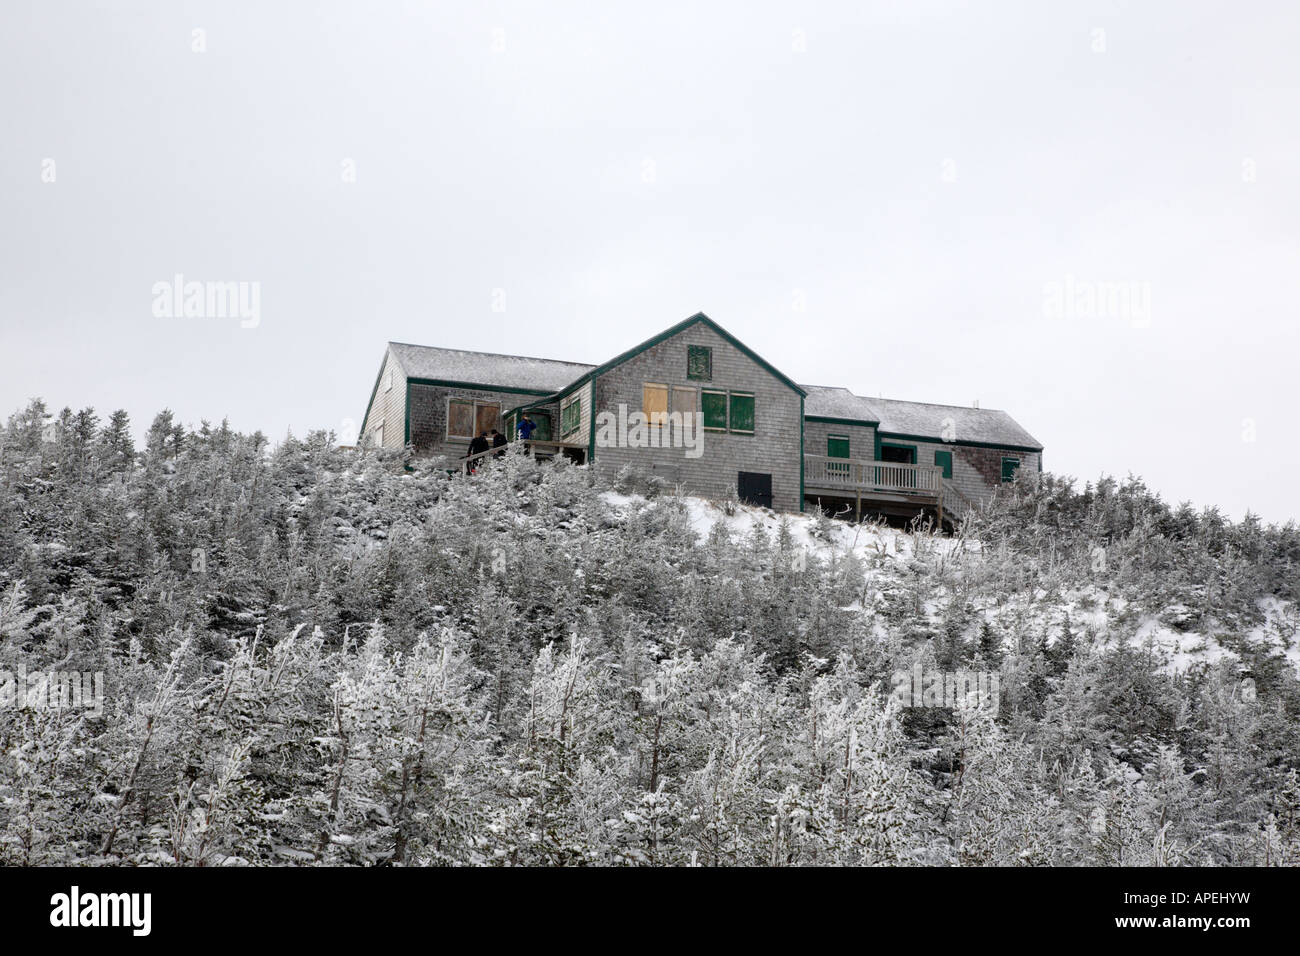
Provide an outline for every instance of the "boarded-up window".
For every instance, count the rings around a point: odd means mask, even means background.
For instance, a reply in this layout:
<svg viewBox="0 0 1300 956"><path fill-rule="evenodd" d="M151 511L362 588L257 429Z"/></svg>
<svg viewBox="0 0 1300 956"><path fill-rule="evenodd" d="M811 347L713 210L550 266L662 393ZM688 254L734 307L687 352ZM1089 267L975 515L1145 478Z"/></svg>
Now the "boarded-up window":
<svg viewBox="0 0 1300 956"><path fill-rule="evenodd" d="M724 392L708 390L701 390L701 407L704 417L704 425L707 430L725 431L727 427L727 394Z"/></svg>
<svg viewBox="0 0 1300 956"><path fill-rule="evenodd" d="M730 430L735 433L748 434L753 434L755 419L755 402L753 394L732 393L730 399Z"/></svg>
<svg viewBox="0 0 1300 956"><path fill-rule="evenodd" d="M491 430L500 428L501 410L499 403L477 402L465 399L450 399L448 403L447 430L447 438L462 438L469 439Z"/></svg>
<svg viewBox="0 0 1300 956"><path fill-rule="evenodd" d="M381 424L374 429L373 434L374 443L375 447L383 447L384 443L384 426Z"/></svg>
<svg viewBox="0 0 1300 956"><path fill-rule="evenodd" d="M693 388L674 387L672 391L672 400L671 411L679 413L683 416L697 412L698 408L697 390Z"/></svg>
<svg viewBox="0 0 1300 956"><path fill-rule="evenodd" d="M649 424L656 425L661 425L665 423L668 410L668 385L643 384L643 401L642 410L646 417Z"/></svg>
<svg viewBox="0 0 1300 956"><path fill-rule="evenodd" d="M687 378L696 381L712 381L712 351L710 347L697 345L687 345Z"/></svg>
<svg viewBox="0 0 1300 956"><path fill-rule="evenodd" d="M475 408L476 416L475 425L476 435L485 433L500 427L500 406L496 404L476 404Z"/></svg>
<svg viewBox="0 0 1300 956"><path fill-rule="evenodd" d="M457 400L453 399L448 403L448 418L447 433L448 437L461 438L470 438L474 437L475 416L474 405L472 401Z"/></svg>

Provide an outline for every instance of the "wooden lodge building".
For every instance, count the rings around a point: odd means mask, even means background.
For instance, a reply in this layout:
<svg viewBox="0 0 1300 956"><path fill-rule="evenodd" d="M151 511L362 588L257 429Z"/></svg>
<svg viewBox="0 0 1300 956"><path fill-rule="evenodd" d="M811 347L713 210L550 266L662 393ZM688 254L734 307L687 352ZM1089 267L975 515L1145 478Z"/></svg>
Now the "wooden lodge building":
<svg viewBox="0 0 1300 956"><path fill-rule="evenodd" d="M629 464L694 494L717 499L731 495L781 511L798 511L810 506L905 517L936 512L949 522L988 497L1021 468L1040 473L1043 447L1003 411L861 397L844 388L797 384L701 312L598 366L389 342L362 422L361 442L394 450L410 445L417 455L464 459L472 437L494 428L514 440L523 414L536 425L528 445L535 454L561 454L612 474ZM637 412L654 424L633 441ZM703 434L690 427L702 416Z"/></svg>

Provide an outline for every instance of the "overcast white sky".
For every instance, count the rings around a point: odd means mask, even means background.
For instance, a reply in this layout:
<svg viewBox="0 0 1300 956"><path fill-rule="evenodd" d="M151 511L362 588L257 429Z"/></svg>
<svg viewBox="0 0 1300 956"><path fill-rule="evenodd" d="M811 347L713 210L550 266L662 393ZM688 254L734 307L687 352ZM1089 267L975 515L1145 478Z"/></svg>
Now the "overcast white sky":
<svg viewBox="0 0 1300 956"><path fill-rule="evenodd" d="M39 395L54 407L126 408L141 429L160 408L279 436L360 419L387 339L598 362L701 310L797 380L897 398L1005 408L1046 446L1046 468L1081 478L1138 473L1167 498L1280 521L1300 517L1297 430L1300 268L1300 3L1156 2L533 3L3 2L0 16L0 415ZM179 273L191 280L260 282L260 320L155 317L152 286ZM1088 316L1085 299L1054 313L1048 293L1070 280L1079 296L1103 283L1135 283L1133 304Z"/></svg>

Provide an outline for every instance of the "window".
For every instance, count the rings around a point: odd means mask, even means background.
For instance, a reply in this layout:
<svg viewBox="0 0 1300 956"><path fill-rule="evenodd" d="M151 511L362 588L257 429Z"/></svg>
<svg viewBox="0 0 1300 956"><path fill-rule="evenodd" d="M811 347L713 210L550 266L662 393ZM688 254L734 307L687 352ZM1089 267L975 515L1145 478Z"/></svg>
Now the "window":
<svg viewBox="0 0 1300 956"><path fill-rule="evenodd" d="M1001 482L1006 483L1014 482L1017 471L1021 465L1021 459L1013 457L1003 457L1001 461Z"/></svg>
<svg viewBox="0 0 1300 956"><path fill-rule="evenodd" d="M384 441L384 426L381 424L374 429L372 434L375 447L382 448Z"/></svg>
<svg viewBox="0 0 1300 956"><path fill-rule="evenodd" d="M581 422L581 396L575 396L561 408L561 437L565 437L578 429Z"/></svg>
<svg viewBox="0 0 1300 956"><path fill-rule="evenodd" d="M483 434L500 427L500 404L475 403L476 434Z"/></svg>
<svg viewBox="0 0 1300 956"><path fill-rule="evenodd" d="M667 385L651 384L644 384L642 410L649 424L659 426L667 423L669 389Z"/></svg>
<svg viewBox="0 0 1300 956"><path fill-rule="evenodd" d="M697 381L712 381L712 347L696 345L687 345L687 379Z"/></svg>
<svg viewBox="0 0 1300 956"><path fill-rule="evenodd" d="M452 398L448 400L447 427L447 437L470 439L480 434L500 427L500 404Z"/></svg>
<svg viewBox="0 0 1300 956"><path fill-rule="evenodd" d="M936 451L934 453L934 464L942 467L943 478L947 479L951 479L953 475L953 461L952 452L948 451Z"/></svg>
<svg viewBox="0 0 1300 956"><path fill-rule="evenodd" d="M907 464L916 464L916 446L882 443L880 453L880 460L884 462Z"/></svg>
<svg viewBox="0 0 1300 956"><path fill-rule="evenodd" d="M726 431L728 422L727 409L727 393L713 390L701 390L701 404L704 417L704 426L707 431Z"/></svg>
<svg viewBox="0 0 1300 956"><path fill-rule="evenodd" d="M671 411L682 414L683 418L687 415L692 415L699 410L698 405L697 390L693 388L681 387L673 387L672 392L672 400Z"/></svg>
<svg viewBox="0 0 1300 956"><path fill-rule="evenodd" d="M475 420L473 401L449 400L447 426L447 434L449 438L453 437L472 438Z"/></svg>
<svg viewBox="0 0 1300 956"><path fill-rule="evenodd" d="M532 436L533 440L538 441L548 441L552 439L551 420L551 415L546 412L528 412L529 417L535 426Z"/></svg>
<svg viewBox="0 0 1300 956"><path fill-rule="evenodd" d="M730 398L730 430L734 433L753 435L754 431L755 413L755 400L753 394L732 392Z"/></svg>
<svg viewBox="0 0 1300 956"><path fill-rule="evenodd" d="M393 384L393 373L390 369L385 377L385 386L384 391L386 392L391 391Z"/></svg>
<svg viewBox="0 0 1300 956"><path fill-rule="evenodd" d="M743 392L729 392L721 390L703 389L701 393L701 409L704 415L704 428L709 431L729 431L735 434L753 435L755 427L755 399L753 393Z"/></svg>

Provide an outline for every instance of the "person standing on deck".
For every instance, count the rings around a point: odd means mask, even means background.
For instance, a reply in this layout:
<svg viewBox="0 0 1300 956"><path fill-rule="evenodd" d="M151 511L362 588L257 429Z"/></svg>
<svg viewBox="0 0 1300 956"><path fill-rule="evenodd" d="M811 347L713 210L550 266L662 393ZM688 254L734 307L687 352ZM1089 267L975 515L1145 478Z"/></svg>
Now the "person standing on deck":
<svg viewBox="0 0 1300 956"><path fill-rule="evenodd" d="M505 436L495 429L491 430L491 448L502 448L509 443ZM499 458L503 456L505 451L498 451L494 456Z"/></svg>
<svg viewBox="0 0 1300 956"><path fill-rule="evenodd" d="M487 437L487 433L483 432L471 441L467 453L466 457L471 458L476 455L490 450L490 445ZM469 463L469 472L473 472L481 461L481 459Z"/></svg>
<svg viewBox="0 0 1300 956"><path fill-rule="evenodd" d="M521 417L518 427L519 438L528 442L537 425L525 413Z"/></svg>

